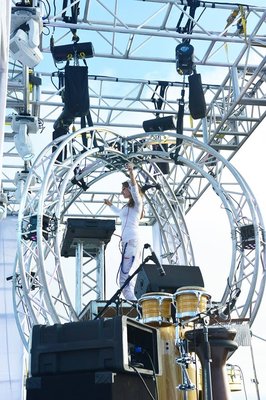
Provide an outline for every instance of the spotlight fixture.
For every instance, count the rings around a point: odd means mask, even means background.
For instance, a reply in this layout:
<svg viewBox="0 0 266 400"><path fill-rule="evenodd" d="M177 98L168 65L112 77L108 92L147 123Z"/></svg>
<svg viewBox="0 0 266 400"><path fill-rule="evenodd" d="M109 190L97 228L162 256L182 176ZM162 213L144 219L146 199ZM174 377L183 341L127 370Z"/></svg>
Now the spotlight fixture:
<svg viewBox="0 0 266 400"><path fill-rule="evenodd" d="M148 190L152 188L154 188L158 190L161 190L161 185L159 184L144 184L141 188L141 192L144 193Z"/></svg>
<svg viewBox="0 0 266 400"><path fill-rule="evenodd" d="M169 116L165 117L158 117L154 119L144 121L143 124L143 128L145 132L162 132L164 131L176 129L176 117L174 116Z"/></svg>
<svg viewBox="0 0 266 400"><path fill-rule="evenodd" d="M36 46L32 48L29 44L29 38L26 32L21 29L17 29L19 30L10 38L10 56L16 61L20 61L22 65L26 65L31 68L34 68L43 58L42 54L38 47Z"/></svg>
<svg viewBox="0 0 266 400"><path fill-rule="evenodd" d="M175 116L168 116L166 117L158 117L154 119L144 121L143 124L143 128L145 132L163 132L169 130L176 130L177 122L177 120ZM168 174L169 172L169 166L168 162L156 162L157 165L163 174ZM162 143L160 144L155 144L152 146L154 151L168 151L168 144L166 143Z"/></svg>
<svg viewBox="0 0 266 400"><path fill-rule="evenodd" d="M38 119L37 117L25 114L14 114L12 117L12 128L14 132L18 132L19 128L21 124L25 124L27 127L27 132L31 134L34 134L38 132L39 130L39 124Z"/></svg>
<svg viewBox="0 0 266 400"><path fill-rule="evenodd" d="M15 134L14 138L14 142L19 155L23 160L27 161L31 160L34 156L31 141L28 134L31 133L37 133L39 129L38 119L36 117L25 115L14 115L12 119L12 123L11 125L13 130Z"/></svg>
<svg viewBox="0 0 266 400"><path fill-rule="evenodd" d="M194 68L193 56L194 52L194 48L191 44L187 42L184 42L178 45L177 45L175 50L176 56L176 68L177 72L181 75L190 75L193 73L195 66Z"/></svg>
<svg viewBox="0 0 266 400"><path fill-rule="evenodd" d="M11 32L9 49L10 51L10 56L16 61L33 68L44 58L39 48L40 42L40 36L42 29L42 20L39 7L28 7L28 3L22 2L18 3L16 7L12 7L11 14Z"/></svg>
<svg viewBox="0 0 266 400"><path fill-rule="evenodd" d="M30 218L29 223L26 229L27 229L27 233L23 234L23 239L28 240L30 240L36 242L37 240L37 215L31 215ZM48 240L49 233L51 232L51 219L48 215L43 215L42 218L42 234L45 240Z"/></svg>
<svg viewBox="0 0 266 400"><path fill-rule="evenodd" d="M0 192L0 220L4 220L2 219L6 218L7 214L7 199L6 195L2 192L1 194Z"/></svg>
<svg viewBox="0 0 266 400"><path fill-rule="evenodd" d="M15 187L16 185L15 196L16 202L19 204L21 200L25 185L26 181L27 180L29 175L29 171L27 170L23 170L21 171L17 171L15 175L14 181ZM29 190L30 190L35 186L36 182L36 177L34 176L32 176L29 186Z"/></svg>
<svg viewBox="0 0 266 400"><path fill-rule="evenodd" d="M240 227L241 240L242 244L242 249L255 249L255 231L253 223L248 225L245 225Z"/></svg>
<svg viewBox="0 0 266 400"><path fill-rule="evenodd" d="M29 137L27 133L27 126L24 124L22 124L19 129L19 133L14 136L14 140L16 149L17 149L18 153L23 160L27 161L31 160L34 156L34 155L31 142Z"/></svg>

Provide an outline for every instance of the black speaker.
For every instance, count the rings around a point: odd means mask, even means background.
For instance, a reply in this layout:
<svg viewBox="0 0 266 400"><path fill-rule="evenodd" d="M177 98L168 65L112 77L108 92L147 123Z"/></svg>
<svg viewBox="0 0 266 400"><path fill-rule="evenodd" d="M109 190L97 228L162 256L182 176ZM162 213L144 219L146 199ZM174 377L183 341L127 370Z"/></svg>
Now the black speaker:
<svg viewBox="0 0 266 400"><path fill-rule="evenodd" d="M154 292L159 292L174 293L179 288L185 286L193 286L204 287L204 283L202 275L199 267L195 266L167 265L163 265L166 274L162 276L158 270L156 265L152 264L145 264L142 268L138 274L135 287L135 294L138 299L145 293Z"/></svg>
<svg viewBox="0 0 266 400"><path fill-rule="evenodd" d="M26 379L26 400L57 400L61 399L68 400L123 400L126 398L128 400L150 400L152 395L155 399L155 382L152 376L143 376L140 378L137 374L125 373L114 373L110 371L104 372L92 372L75 374L34 377Z"/></svg>
<svg viewBox="0 0 266 400"><path fill-rule="evenodd" d="M206 115L206 104L203 90L201 80L201 75L199 74L193 73L195 74L189 76L188 78L189 82L189 107L190 113L193 119L197 119L204 118Z"/></svg>
<svg viewBox="0 0 266 400"><path fill-rule="evenodd" d="M74 66L66 65L65 70L65 79L64 102L64 111L67 116L78 117L84 116L88 114L90 107L89 93L88 84L88 66Z"/></svg>

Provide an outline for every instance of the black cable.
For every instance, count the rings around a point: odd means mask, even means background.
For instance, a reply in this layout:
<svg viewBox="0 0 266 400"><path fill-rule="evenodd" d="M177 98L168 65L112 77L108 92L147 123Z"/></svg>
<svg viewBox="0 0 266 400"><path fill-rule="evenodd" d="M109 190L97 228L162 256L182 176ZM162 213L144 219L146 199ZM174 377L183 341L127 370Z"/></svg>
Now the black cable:
<svg viewBox="0 0 266 400"><path fill-rule="evenodd" d="M156 400L155 396L154 398L148 387L144 379L138 370L135 366L130 364L130 366L137 374L141 380L148 393L151 398L151 399Z"/></svg>
<svg viewBox="0 0 266 400"><path fill-rule="evenodd" d="M194 320L193 325L193 343L195 355L195 372L196 380L195 384L196 388L196 392L197 400L199 400L199 396L198 383L198 360L196 358L196 350L195 352L196 346L196 337L195 333L196 329L196 323Z"/></svg>
<svg viewBox="0 0 266 400"><path fill-rule="evenodd" d="M148 356L150 363L152 367L153 372L153 376L155 384L155 398L158 399L158 391L156 377L156 373L154 364L151 356L148 351L145 350L147 349L143 349L143 352Z"/></svg>
<svg viewBox="0 0 266 400"><path fill-rule="evenodd" d="M44 2L44 0L40 0L40 3L42 3L45 9L46 13L46 15L42 18L44 19L48 19L51 14L51 7L49 1L45 0Z"/></svg>

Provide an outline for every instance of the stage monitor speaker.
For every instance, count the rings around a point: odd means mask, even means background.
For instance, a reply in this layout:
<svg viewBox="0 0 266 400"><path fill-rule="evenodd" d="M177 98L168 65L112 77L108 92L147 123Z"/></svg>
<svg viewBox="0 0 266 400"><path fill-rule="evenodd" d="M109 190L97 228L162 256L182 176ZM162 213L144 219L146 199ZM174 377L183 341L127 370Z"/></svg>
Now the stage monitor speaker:
<svg viewBox="0 0 266 400"><path fill-rule="evenodd" d="M135 287L135 294L138 300L143 294L153 292L159 292L174 293L179 288L185 286L193 286L204 287L204 283L202 275L199 267L195 266L167 265L163 265L163 268L166 274L162 276L158 270L157 266L153 264L145 264L142 268L138 274Z"/></svg>
<svg viewBox="0 0 266 400"><path fill-rule="evenodd" d="M125 316L118 316L113 318L102 318L90 321L74 322L63 324L56 324L51 326L39 325L33 326L31 342L31 375L37 377L56 374L64 374L90 371L106 371L135 372L134 366L138 364L138 369L139 373L151 375L160 372L159 343L159 332L154 328L143 324Z"/></svg>
<svg viewBox="0 0 266 400"><path fill-rule="evenodd" d="M126 373L115 373L109 371L105 372L92 372L75 374L46 376L40 377L31 377L26 380L26 400L57 400L61 399L68 400L123 400L126 398L128 400L150 400L152 395L155 399L155 382L152 376L142 376L141 380L138 374Z"/></svg>

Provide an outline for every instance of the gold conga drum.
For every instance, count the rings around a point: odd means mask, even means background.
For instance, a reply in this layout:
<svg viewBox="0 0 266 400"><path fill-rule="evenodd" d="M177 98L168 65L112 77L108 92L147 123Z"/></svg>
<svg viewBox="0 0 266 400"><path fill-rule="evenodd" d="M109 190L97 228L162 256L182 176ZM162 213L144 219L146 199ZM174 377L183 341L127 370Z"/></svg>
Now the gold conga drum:
<svg viewBox="0 0 266 400"><path fill-rule="evenodd" d="M173 294L162 292L151 292L143 295L138 301L138 305L142 317L141 321L145 324L152 326L158 329L160 333L160 352L162 371L161 375L156 376L156 380L158 392L158 400L197 400L197 395L196 390L183 392L177 389L182 382L182 374L180 366L176 362L176 358L180 357L180 353L176 345L176 328L172 321L172 314ZM194 365L190 365L187 370L191 381L195 382L196 377ZM183 332L187 328L181 328Z"/></svg>
<svg viewBox="0 0 266 400"><path fill-rule="evenodd" d="M139 299L139 303L141 310L142 318L142 322L151 326L157 327L164 326L168 326L172 325L171 307L172 303L172 294L161 292L151 292L144 295Z"/></svg>
<svg viewBox="0 0 266 400"><path fill-rule="evenodd" d="M208 303L210 298L210 295L206 293L205 289L201 287L195 287L181 287L175 292L176 316L176 320L184 320L195 317L199 314L206 312Z"/></svg>

